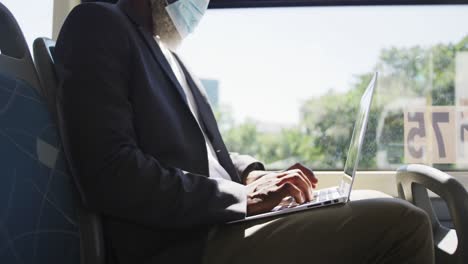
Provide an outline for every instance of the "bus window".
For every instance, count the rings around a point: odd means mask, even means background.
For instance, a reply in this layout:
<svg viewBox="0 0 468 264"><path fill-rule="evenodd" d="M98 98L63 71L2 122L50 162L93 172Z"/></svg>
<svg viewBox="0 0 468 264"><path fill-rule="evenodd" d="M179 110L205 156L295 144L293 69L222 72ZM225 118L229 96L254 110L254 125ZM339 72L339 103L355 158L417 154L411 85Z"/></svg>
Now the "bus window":
<svg viewBox="0 0 468 264"><path fill-rule="evenodd" d="M252 154L264 161L269 169L280 169L294 161L304 162L316 170L342 170L354 122L359 99L374 70L381 72L360 163L361 170L393 170L405 163L422 163L446 170L465 170L468 166L468 34L465 26L468 22L468 6L445 5L441 6L380 6L263 8L210 10L195 33L182 46L180 52L204 83L211 102L215 108L222 132L228 146L233 151Z"/></svg>

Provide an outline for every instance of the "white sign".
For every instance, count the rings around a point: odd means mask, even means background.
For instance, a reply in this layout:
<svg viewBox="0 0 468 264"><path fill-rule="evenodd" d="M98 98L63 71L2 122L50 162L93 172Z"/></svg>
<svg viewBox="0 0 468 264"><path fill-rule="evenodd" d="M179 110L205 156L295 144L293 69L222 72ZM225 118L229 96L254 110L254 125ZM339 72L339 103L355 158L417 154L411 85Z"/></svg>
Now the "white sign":
<svg viewBox="0 0 468 264"><path fill-rule="evenodd" d="M405 163L411 163L438 164L455 164L462 166L468 164L468 107L440 106L430 106L432 107L408 109L404 112L404 131Z"/></svg>

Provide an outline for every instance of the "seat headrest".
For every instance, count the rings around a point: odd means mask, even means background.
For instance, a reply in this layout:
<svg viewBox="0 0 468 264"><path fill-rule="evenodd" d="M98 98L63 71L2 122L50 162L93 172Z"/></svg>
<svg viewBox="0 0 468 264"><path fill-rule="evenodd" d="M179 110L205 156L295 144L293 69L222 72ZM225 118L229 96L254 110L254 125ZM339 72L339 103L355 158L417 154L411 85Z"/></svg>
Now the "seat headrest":
<svg viewBox="0 0 468 264"><path fill-rule="evenodd" d="M16 20L10 11L0 2L0 48L1 56L5 56L12 57L18 59L22 59L27 52L28 48L25 40L21 30Z"/></svg>
<svg viewBox="0 0 468 264"><path fill-rule="evenodd" d="M25 81L34 88L38 90L40 89L38 78L27 43L21 30L16 20L10 11L0 2L0 72L8 76Z"/></svg>

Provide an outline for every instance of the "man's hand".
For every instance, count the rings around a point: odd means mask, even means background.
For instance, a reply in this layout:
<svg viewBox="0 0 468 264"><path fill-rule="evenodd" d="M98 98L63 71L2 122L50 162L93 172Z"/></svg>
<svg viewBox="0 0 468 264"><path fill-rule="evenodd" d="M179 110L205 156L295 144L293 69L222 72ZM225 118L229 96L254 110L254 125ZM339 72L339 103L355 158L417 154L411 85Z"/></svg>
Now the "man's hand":
<svg viewBox="0 0 468 264"><path fill-rule="evenodd" d="M316 187L317 181L312 171L299 164L295 164L286 171L276 172L267 172L253 171L246 180L248 193L247 210L248 215L253 215L270 211L282 201L284 197L292 196L298 204L300 204L313 200L313 189Z"/></svg>
<svg viewBox="0 0 468 264"><path fill-rule="evenodd" d="M297 163L295 164L287 169L287 170L291 170L298 169L302 171L308 178L313 185L313 186L315 189L318 182L318 180L315 176L313 172L313 171L299 163Z"/></svg>

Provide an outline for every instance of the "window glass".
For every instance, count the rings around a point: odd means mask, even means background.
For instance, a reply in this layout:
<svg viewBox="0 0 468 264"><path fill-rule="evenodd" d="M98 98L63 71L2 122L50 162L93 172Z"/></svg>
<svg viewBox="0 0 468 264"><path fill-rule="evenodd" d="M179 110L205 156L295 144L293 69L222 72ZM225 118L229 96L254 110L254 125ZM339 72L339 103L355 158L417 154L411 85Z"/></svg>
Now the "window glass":
<svg viewBox="0 0 468 264"><path fill-rule="evenodd" d="M53 8L53 0L2 0L1 2L9 9L18 22L20 27L22 30L29 47L32 48L32 45L35 39L39 37L46 37L51 38L52 34Z"/></svg>
<svg viewBox="0 0 468 264"><path fill-rule="evenodd" d="M209 10L194 34L187 39L179 51L196 74L203 79L229 150L253 155L267 164L270 169L283 168L298 160L317 170L338 170L343 168L360 98L374 71L380 72L360 163L361 169L374 170L393 169L404 163L426 163L448 171L468 168L468 23L468 6L439 6L310 7Z"/></svg>

